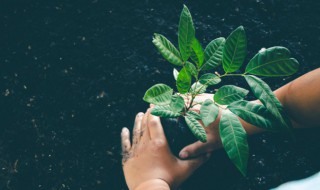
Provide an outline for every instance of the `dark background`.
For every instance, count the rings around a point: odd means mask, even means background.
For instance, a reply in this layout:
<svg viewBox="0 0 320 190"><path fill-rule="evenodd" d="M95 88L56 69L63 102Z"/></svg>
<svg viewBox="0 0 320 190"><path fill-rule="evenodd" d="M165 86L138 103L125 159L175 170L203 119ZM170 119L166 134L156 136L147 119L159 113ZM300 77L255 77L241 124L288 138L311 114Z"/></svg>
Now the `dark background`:
<svg viewBox="0 0 320 190"><path fill-rule="evenodd" d="M247 0L237 1L223 0L192 1L152 0L118 1L114 0L62 1L46 1L42 0L10 1L0 0L0 189L29 190L41 189L48 190L68 189L85 190L126 189L121 167L119 136L122 127L132 127L135 114L146 109L148 105L142 101L143 93L154 83L167 83L173 87L172 66L163 60L151 43L153 32L164 34L177 46L177 28L180 12L184 3L188 6L193 16L196 28L196 35L205 47L213 39L222 36L227 37L230 32L241 24L245 27L248 40L248 51L247 62L260 48L278 45L288 47L301 65L299 72L291 77L274 79L265 79L274 89L319 66L320 32L320 1L276 0ZM202 167L181 189L264 189L276 186L286 181L306 177L320 170L320 146L318 140L319 129L296 130L296 142L281 134L265 134L249 137L250 152L248 177L241 177L223 151L217 151L209 163ZM243 87L244 82L237 79L227 79L225 84L234 83Z"/></svg>

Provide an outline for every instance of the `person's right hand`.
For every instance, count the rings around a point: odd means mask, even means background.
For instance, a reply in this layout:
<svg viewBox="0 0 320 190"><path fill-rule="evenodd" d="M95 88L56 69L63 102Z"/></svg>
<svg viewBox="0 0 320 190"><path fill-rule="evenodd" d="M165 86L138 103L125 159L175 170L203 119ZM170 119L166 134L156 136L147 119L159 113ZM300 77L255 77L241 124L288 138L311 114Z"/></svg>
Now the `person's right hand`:
<svg viewBox="0 0 320 190"><path fill-rule="evenodd" d="M184 159L196 157L203 154L211 152L222 147L222 145L219 133L219 125L221 114L221 107L219 110L219 114L216 120L207 127L205 128L207 136L207 142L205 143L198 141L185 147L180 151L179 156L180 158ZM198 112L200 111L200 104L197 104L203 102L207 99L213 99L213 94L209 94L205 93L206 94L201 94L197 96L194 103L196 104L191 110ZM190 102L188 102L188 98L185 98L186 104L190 104ZM203 125L202 121L200 123Z"/></svg>
<svg viewBox="0 0 320 190"><path fill-rule="evenodd" d="M185 147L181 150L179 154L180 158L185 159L199 156L200 155L206 153L211 152L217 149L222 148L222 143L220 137L219 130L219 126L222 110L222 108L219 108L219 114L216 120L207 127L205 129L207 136L207 142L205 143L198 141ZM195 106L190 109L197 112L201 111L200 110L200 106L201 107L200 103L204 102L207 99L213 100L213 94L209 94L205 93L203 94L197 95L197 96L194 101ZM245 122L245 121L238 117L239 120L246 131L249 135L257 133L264 131L262 128L258 128L249 123ZM187 105L190 104L190 98L186 97L185 96L185 101ZM260 101L254 100L256 101L251 101L254 103L260 104ZM203 125L201 121L199 122Z"/></svg>
<svg viewBox="0 0 320 190"><path fill-rule="evenodd" d="M218 116L214 122L212 123L207 127L205 129L207 136L207 142L205 143L198 141L185 147L180 151L179 156L182 159L194 158L203 154L211 152L217 149L222 148L222 143L220 137L219 130L219 126L222 110L222 108L219 108L219 112ZM204 93L196 96L195 100L193 102L194 106L190 109L193 111L200 112L201 104L203 102L207 99L213 100L213 94ZM264 131L262 128L258 128L246 122L240 118L238 118L246 131L249 135L257 133ZM185 102L187 106L190 104L190 97L184 97ZM251 101L258 104L260 104L260 102L258 101ZM199 122L203 125L203 124L200 120ZM153 107L153 105L150 106Z"/></svg>

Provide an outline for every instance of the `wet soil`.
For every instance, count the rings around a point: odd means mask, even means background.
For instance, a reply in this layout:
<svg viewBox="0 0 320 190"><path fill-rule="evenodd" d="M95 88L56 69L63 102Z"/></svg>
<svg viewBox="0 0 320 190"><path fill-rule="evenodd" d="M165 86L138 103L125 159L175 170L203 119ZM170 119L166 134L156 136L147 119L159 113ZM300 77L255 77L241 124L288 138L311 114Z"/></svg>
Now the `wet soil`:
<svg viewBox="0 0 320 190"><path fill-rule="evenodd" d="M36 0L24 1L2 0L0 9L0 190L56 190L61 189L86 190L127 189L121 169L121 161L119 135L122 127L132 128L135 114L146 109L148 105L141 100L145 90L155 83L166 83L173 87L172 66L163 60L151 43L153 33L157 32L165 35L177 45L177 26L183 2L188 5L195 21L196 35L205 46L214 38L227 35L239 25L244 25L248 38L248 51L247 62L260 48L280 45L289 48L294 56L301 64L299 72L293 76L282 79L265 79L274 89L319 66L320 26L320 5L318 1L303 2L294 0L192 1L156 1L144 0L138 1L124 0L120 1L102 0L75 1L69 0L46 1ZM316 129L296 130L296 142L280 134L261 134L249 138L250 148L248 177L241 177L223 151L217 151L209 162L184 184L181 189L265 189L276 186L286 181L306 177L320 170L320 144L317 139L320 130ZM245 86L244 82L228 78L224 83Z"/></svg>

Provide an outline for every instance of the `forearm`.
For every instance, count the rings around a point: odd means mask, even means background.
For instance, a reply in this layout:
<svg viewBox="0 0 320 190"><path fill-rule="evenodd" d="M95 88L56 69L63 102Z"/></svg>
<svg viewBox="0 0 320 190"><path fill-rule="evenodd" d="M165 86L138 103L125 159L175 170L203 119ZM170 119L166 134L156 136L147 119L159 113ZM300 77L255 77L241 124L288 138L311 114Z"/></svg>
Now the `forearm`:
<svg viewBox="0 0 320 190"><path fill-rule="evenodd" d="M154 180L150 180L143 183L139 185L133 190L170 190L170 188L168 184L163 180L159 179L152 179Z"/></svg>
<svg viewBox="0 0 320 190"><path fill-rule="evenodd" d="M291 121L294 128L313 127L320 125L319 119L320 115L320 69L316 69L304 75L285 85L274 91L276 96L283 106L289 117ZM247 133L253 134L265 131L260 128L250 124L239 118ZM262 103L259 101L253 101L257 103Z"/></svg>
<svg viewBox="0 0 320 190"><path fill-rule="evenodd" d="M288 114L296 128L307 127L319 127L320 123L320 69L316 69L296 79L290 83L282 87L275 92L282 100L284 108Z"/></svg>

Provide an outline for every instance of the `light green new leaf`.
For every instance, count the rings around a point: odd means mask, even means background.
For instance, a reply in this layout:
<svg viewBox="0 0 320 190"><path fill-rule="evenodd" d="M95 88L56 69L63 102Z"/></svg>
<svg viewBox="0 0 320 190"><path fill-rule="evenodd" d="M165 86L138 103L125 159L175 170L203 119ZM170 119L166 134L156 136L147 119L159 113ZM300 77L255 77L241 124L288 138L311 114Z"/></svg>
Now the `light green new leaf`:
<svg viewBox="0 0 320 190"><path fill-rule="evenodd" d="M178 66L183 66L183 63L181 59L179 51L175 48L175 47L167 38L162 35L158 34L154 34L153 41L152 41L153 43L164 58L171 63Z"/></svg>
<svg viewBox="0 0 320 190"><path fill-rule="evenodd" d="M204 59L204 54L203 49L199 41L195 38L194 38L191 48L192 48L191 55L191 59L197 64L197 68L200 68L202 66Z"/></svg>
<svg viewBox="0 0 320 190"><path fill-rule="evenodd" d="M227 85L220 87L214 96L214 101L219 104L226 105L236 101L241 100L247 95L249 91L245 89L232 85Z"/></svg>
<svg viewBox="0 0 320 190"><path fill-rule="evenodd" d="M229 73L232 72L236 71L240 68L243 63L246 56L247 50L247 43L245 31L243 27L244 26L240 26L230 34L225 43L223 51L223 55L222 62L224 71Z"/></svg>
<svg viewBox="0 0 320 190"><path fill-rule="evenodd" d="M277 129L277 125L273 125L272 120L273 119L270 114L267 110L263 105L243 100L242 100L231 103L232 104L228 105L228 109L235 114L247 122L258 127L270 130L275 130Z"/></svg>
<svg viewBox="0 0 320 190"><path fill-rule="evenodd" d="M173 90L168 86L164 84L156 84L147 90L143 98L144 101L157 105L166 105L170 104L172 96Z"/></svg>
<svg viewBox="0 0 320 190"><path fill-rule="evenodd" d="M195 31L191 15L187 7L184 5L183 9L180 16L179 26L178 37L179 48L181 56L183 61L187 61L191 54L191 48L195 35Z"/></svg>
<svg viewBox="0 0 320 190"><path fill-rule="evenodd" d="M196 138L202 142L206 142L207 140L206 132L205 131L202 125L191 115L186 114L188 115L185 116L185 120L188 126L191 131L195 136Z"/></svg>
<svg viewBox="0 0 320 190"><path fill-rule="evenodd" d="M196 67L191 62L187 61L185 65L185 67L190 74L196 78L197 78L197 74L198 74Z"/></svg>
<svg viewBox="0 0 320 190"><path fill-rule="evenodd" d="M288 49L283 47L275 46L277 47L272 47L261 51L258 53L251 59L246 68L246 73L263 76L270 76L274 77L281 76L286 76L290 75L294 73L298 70L299 66L299 64L297 60L293 58L290 58L290 53Z"/></svg>
<svg viewBox="0 0 320 190"><path fill-rule="evenodd" d="M201 70L206 70L213 69L220 65L222 61L223 49L223 48L225 44L225 38L221 37L210 42L206 47L204 53L204 63L201 68Z"/></svg>
<svg viewBox="0 0 320 190"><path fill-rule="evenodd" d="M177 113L181 112L184 107L185 103L184 104L184 99L180 96L176 94L172 96L172 99L170 105L172 111L175 112L179 112Z"/></svg>
<svg viewBox="0 0 320 190"><path fill-rule="evenodd" d="M220 77L219 77L216 75L211 73L207 73L207 74L202 75L199 80L200 83L208 86L214 85L220 83L221 81Z"/></svg>
<svg viewBox="0 0 320 190"><path fill-rule="evenodd" d="M192 116L193 117L197 120L201 120L201 115L194 111L190 111L190 109L187 113L187 114Z"/></svg>
<svg viewBox="0 0 320 190"><path fill-rule="evenodd" d="M280 121L282 128L283 126L286 130L290 131L292 127L285 114L281 114L283 113L283 107L270 88L264 81L252 75L246 75L244 76L251 89L253 93L262 103L273 116Z"/></svg>
<svg viewBox="0 0 320 190"><path fill-rule="evenodd" d="M162 117L166 118L170 118L179 117L181 114L178 112L174 112L169 105L164 105L166 106L154 106L156 107L152 108L151 113L153 115Z"/></svg>
<svg viewBox="0 0 320 190"><path fill-rule="evenodd" d="M177 88L180 93L183 94L187 93L191 85L191 76L189 72L187 71L186 67L183 67L180 71L178 75L178 77L176 83Z"/></svg>
<svg viewBox="0 0 320 190"><path fill-rule="evenodd" d="M173 71L173 75L175 80L177 80L178 74L179 74L178 70L174 68Z"/></svg>
<svg viewBox="0 0 320 190"><path fill-rule="evenodd" d="M203 123L205 127L209 126L211 123L215 121L219 113L219 109L217 105L215 105L213 101L209 99L206 99L202 104L200 109L200 113Z"/></svg>
<svg viewBox="0 0 320 190"><path fill-rule="evenodd" d="M239 170L242 174L244 176L246 175L247 171L247 165L248 159L249 149L247 141L247 137L246 133L236 115L228 111L223 111L220 121L219 128L220 135L223 146L228 155L228 156L234 164Z"/></svg>
<svg viewBox="0 0 320 190"><path fill-rule="evenodd" d="M193 94L200 94L205 92L207 88L207 85L204 85L198 82L195 82L191 87L190 92Z"/></svg>

